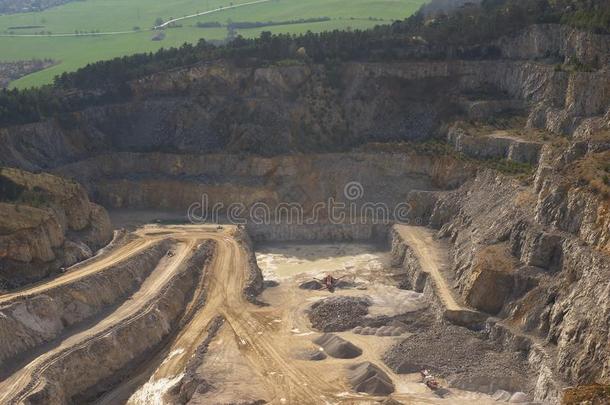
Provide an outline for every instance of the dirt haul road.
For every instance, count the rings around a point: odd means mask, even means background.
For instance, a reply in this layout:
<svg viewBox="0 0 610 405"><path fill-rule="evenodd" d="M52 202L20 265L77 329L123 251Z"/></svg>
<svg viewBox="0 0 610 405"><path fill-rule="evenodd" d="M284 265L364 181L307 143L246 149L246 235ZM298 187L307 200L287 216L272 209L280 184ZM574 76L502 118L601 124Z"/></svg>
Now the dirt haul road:
<svg viewBox="0 0 610 405"><path fill-rule="evenodd" d="M216 253L207 273L207 293L206 304L181 331L165 352L170 354L161 361L153 364L162 363L152 373L147 384L153 384L157 381L174 381L182 374L189 360L206 337L209 325L218 314L225 319L225 328L229 329L229 338L236 340L240 356L246 360L251 376L257 377L264 388L265 398L269 403L318 404L327 395L337 393L337 387L320 378L325 374L320 369L312 373L299 367L290 354L290 346L284 339L278 339L276 318L270 314L274 309L262 308L247 301L243 292L250 271L249 256L243 245L227 234L217 238ZM98 404L108 404L121 402L124 392L133 390L132 384L142 385L142 378L136 377L102 399ZM147 403L149 398L133 399L129 403ZM150 370L144 370L143 375L150 374Z"/></svg>
<svg viewBox="0 0 610 405"><path fill-rule="evenodd" d="M102 336L115 326L128 321L148 304L155 299L167 283L193 254L197 245L204 240L218 239L217 231L212 227L194 227L191 228L170 229L166 232L152 232L144 231L136 234L136 239L82 265L75 266L74 270L69 269L67 273L52 280L0 296L1 304L39 295L59 286L74 283L93 273L102 272L115 264L125 260L161 240L170 238L175 241L173 253L163 258L137 291L109 314L87 329L62 337L60 341L52 345L52 349L37 357L20 369L0 382L0 404L24 402L30 393L35 391L44 381L44 371L92 339Z"/></svg>
<svg viewBox="0 0 610 405"><path fill-rule="evenodd" d="M208 324L220 314L225 320L225 327L229 328L238 343L240 353L246 359L253 374L262 377L267 399L271 402L282 403L320 403L320 398L335 393L337 388L321 379L322 372L308 373L294 365L286 347L282 347L272 338L274 327L267 314L261 313L259 307L247 301L244 291L251 270L248 251L234 236L238 231L234 228L226 227L223 231L211 227L176 226L147 226L135 232L135 240L125 244L117 249L76 268L57 278L0 297L0 302L17 300L23 297L34 296L61 285L78 282L81 277L97 272L101 272L111 265L124 260L163 239L175 239L174 254L162 259L137 292L98 322L84 330L78 330L52 345L52 349L38 356L17 371L0 382L0 404L29 402L30 398L45 382L45 371L55 366L65 358L93 341L106 337L112 328L127 323L156 297L168 281L192 255L195 247L204 240L214 240L216 244L215 255L206 270L205 305L199 308L171 342L172 351L179 354L167 359L154 373L152 379L173 378L182 373L188 361L205 337ZM120 385L115 391L115 399L120 398L122 389ZM105 399L108 403L114 403L112 391ZM190 302L185 311L196 307L195 302ZM89 359L92 363L85 366L95 368L95 359ZM138 384L138 377L129 380Z"/></svg>
<svg viewBox="0 0 610 405"><path fill-rule="evenodd" d="M437 247L437 243L434 239L432 234L427 228L414 226L400 225L395 225L395 228L405 242L413 251L418 259L423 271L427 273L431 276L436 292L447 310L459 311L460 310L469 310L459 304L454 297L445 279L440 270L443 265L442 260L438 258L443 257L443 250Z"/></svg>
<svg viewBox="0 0 610 405"><path fill-rule="evenodd" d="M154 243L154 239L137 239L118 248L100 257L96 257L91 263L84 266L78 266L73 270L49 281L33 284L5 294L0 294L0 305L1 305L13 300L44 293L52 288L73 282L86 276L106 269L113 265L122 261L149 247Z"/></svg>

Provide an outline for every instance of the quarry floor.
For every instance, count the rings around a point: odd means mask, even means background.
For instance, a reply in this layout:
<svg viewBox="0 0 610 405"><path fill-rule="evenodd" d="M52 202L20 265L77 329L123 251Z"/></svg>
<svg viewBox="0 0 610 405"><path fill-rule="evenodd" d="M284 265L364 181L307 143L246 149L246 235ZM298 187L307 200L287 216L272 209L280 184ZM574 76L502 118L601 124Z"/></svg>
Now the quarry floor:
<svg viewBox="0 0 610 405"><path fill-rule="evenodd" d="M384 398L353 392L345 376L346 366L368 361L380 367L391 379L396 389L392 397L406 404L440 404L495 403L489 395L450 389L449 397L441 399L421 383L418 374L396 374L381 361L382 355L391 346L408 336L409 331L400 336L359 335L350 331L336 333L363 350L363 354L354 359L337 359L329 357L321 361L303 360L298 353L322 350L312 342L320 333L311 327L306 311L313 302L331 296L367 296L373 303L369 314L394 316L431 305L421 293L396 289L388 252L379 247L365 243L343 244L280 244L257 246L257 260L266 280L275 280L277 285L265 289L258 299L267 305L257 305L248 301L243 293L251 272L247 249L237 237L238 231L233 227L166 225L156 224L141 226L135 229L127 242L56 278L0 296L0 303L40 294L60 285L74 283L87 275L98 272L143 250L159 240L170 238L175 241L174 249L162 259L133 295L111 310L102 313L85 327L68 330L51 344L23 358L22 365L0 382L0 403L26 402L34 392L49 381L45 372L93 340L107 336L111 328L131 323L144 307L156 299L165 286L204 240L214 240L217 249L205 269L205 282L196 286L186 307L179 328L136 365L125 365L125 377L101 395L86 401L102 404L160 404L174 402L188 379L206 383L188 394L189 403L253 403L260 400L276 404L295 404L376 403ZM358 287L334 292L303 290L298 285L315 277L321 278L326 274L345 277ZM423 266L437 268L438 253L426 241L426 234L404 228L402 236L419 245ZM96 370L96 358L92 355L82 359L81 367ZM440 296L449 307L458 306L448 289ZM225 322L216 330L211 330L219 315ZM138 339L120 344L138 346ZM442 286L440 273L431 275ZM62 385L64 381L50 381Z"/></svg>

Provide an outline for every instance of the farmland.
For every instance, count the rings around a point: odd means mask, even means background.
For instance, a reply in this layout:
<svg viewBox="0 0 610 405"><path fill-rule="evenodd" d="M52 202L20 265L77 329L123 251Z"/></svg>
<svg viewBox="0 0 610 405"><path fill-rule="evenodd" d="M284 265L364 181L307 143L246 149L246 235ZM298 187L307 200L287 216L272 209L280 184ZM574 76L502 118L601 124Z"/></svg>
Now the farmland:
<svg viewBox="0 0 610 405"><path fill-rule="evenodd" d="M248 37L258 36L262 30L276 33L301 33L309 31L318 32L337 29L364 29L407 17L419 8L425 0L273 0L254 2L250 0L235 0L231 2L220 0L175 0L171 2L144 0L88 0L70 3L44 11L0 16L0 62L47 58L60 62L53 66L12 82L13 86L20 88L35 86L51 82L56 75L79 68L91 62L139 52L147 52L197 41L201 38L219 41L227 37L227 22L286 22L286 24L244 29L238 29L236 33ZM205 14L180 20L168 27L162 40L156 41L151 40L157 34L152 27L170 20L201 13ZM306 21L328 17L323 21ZM302 18L306 22L294 23Z"/></svg>

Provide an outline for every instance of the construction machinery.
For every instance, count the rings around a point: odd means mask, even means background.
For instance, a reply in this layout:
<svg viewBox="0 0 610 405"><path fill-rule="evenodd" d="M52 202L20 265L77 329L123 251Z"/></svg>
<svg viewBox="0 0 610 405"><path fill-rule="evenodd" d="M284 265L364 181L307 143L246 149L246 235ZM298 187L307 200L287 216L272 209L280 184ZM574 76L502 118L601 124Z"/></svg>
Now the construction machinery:
<svg viewBox="0 0 610 405"><path fill-rule="evenodd" d="M429 370L425 369L424 369L420 371L420 372L422 379L422 383L423 383L430 389L434 391L438 390L440 388L440 384L439 383Z"/></svg>
<svg viewBox="0 0 610 405"><path fill-rule="evenodd" d="M334 278L331 274L327 274L322 280L314 278L314 280L322 284L328 291L332 293L335 289L337 285L338 281L345 277L345 276L338 278Z"/></svg>

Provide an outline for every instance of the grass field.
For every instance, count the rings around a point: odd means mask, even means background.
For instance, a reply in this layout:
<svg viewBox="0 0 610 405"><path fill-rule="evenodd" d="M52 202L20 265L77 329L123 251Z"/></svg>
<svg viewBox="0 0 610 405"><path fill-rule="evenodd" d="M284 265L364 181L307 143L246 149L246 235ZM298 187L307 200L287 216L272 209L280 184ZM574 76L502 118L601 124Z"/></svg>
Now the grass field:
<svg viewBox="0 0 610 405"><path fill-rule="evenodd" d="M405 18L418 9L426 0L270 0L264 3L244 5L236 8L219 10L209 14L183 20L178 23L182 27L165 29L166 37L161 41L151 41L155 32L150 31L158 17L165 21L170 19L230 6L238 6L253 0L88 0L78 1L40 12L0 16L0 61L11 61L36 58L50 58L61 62L50 68L24 77L11 84L21 89L51 82L54 76L66 71L72 71L91 62L139 52L154 51L162 47L178 46L186 42L195 42L202 38L210 40L223 40L227 34L226 28L197 28L197 22L219 22L225 24L228 20L254 22L281 21L322 17L330 17L329 21L311 23L283 25L239 30L238 33L246 37L256 37L264 30L276 33L302 33L310 30L316 32L337 29L363 29ZM122 32L110 35L76 35L76 31L90 33L94 31L99 33ZM8 35L32 35L42 32L47 34L27 37L17 37ZM68 34L73 36L48 36L53 35ZM21 28L32 25L36 28Z"/></svg>

